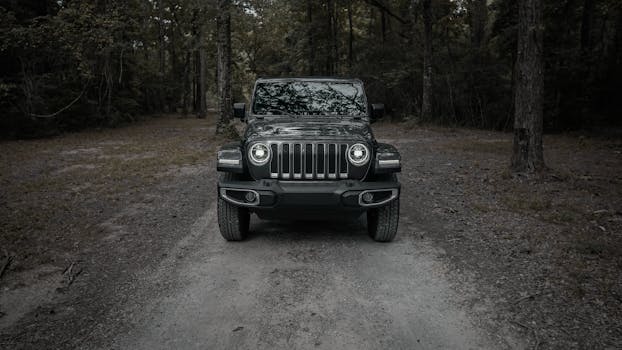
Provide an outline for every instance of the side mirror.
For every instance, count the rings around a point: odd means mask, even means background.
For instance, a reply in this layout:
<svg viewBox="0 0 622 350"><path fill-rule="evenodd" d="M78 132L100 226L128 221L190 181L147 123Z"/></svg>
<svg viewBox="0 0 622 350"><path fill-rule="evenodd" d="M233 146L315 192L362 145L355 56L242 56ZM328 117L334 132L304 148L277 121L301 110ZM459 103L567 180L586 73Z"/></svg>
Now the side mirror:
<svg viewBox="0 0 622 350"><path fill-rule="evenodd" d="M385 109L384 104L372 104L371 107L371 120L374 121L380 119L384 116Z"/></svg>
<svg viewBox="0 0 622 350"><path fill-rule="evenodd" d="M242 121L244 121L246 112L246 107L245 103L234 103L233 108L234 119L235 118L239 119Z"/></svg>

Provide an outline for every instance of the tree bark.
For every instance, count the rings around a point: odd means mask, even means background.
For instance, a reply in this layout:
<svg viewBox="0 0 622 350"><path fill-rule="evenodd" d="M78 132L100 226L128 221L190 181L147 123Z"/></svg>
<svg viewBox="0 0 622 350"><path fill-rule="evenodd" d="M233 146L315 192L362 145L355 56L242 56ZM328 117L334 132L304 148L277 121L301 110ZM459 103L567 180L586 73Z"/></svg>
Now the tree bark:
<svg viewBox="0 0 622 350"><path fill-rule="evenodd" d="M353 61L354 61L353 52L353 43L354 39L353 32L353 23L352 4L352 0L349 0L348 3L347 13L348 15L349 36L348 39L348 68L350 72L352 71Z"/></svg>
<svg viewBox="0 0 622 350"><path fill-rule="evenodd" d="M308 26L307 30L309 50L308 63L308 71L310 76L314 75L315 52L314 39L314 34L313 19L312 15L313 11L313 4L312 0L307 0L307 20Z"/></svg>
<svg viewBox="0 0 622 350"><path fill-rule="evenodd" d="M428 120L432 119L432 105L431 101L432 87L432 23L431 0L423 0L423 10L424 32L424 45L423 82L421 116L423 120Z"/></svg>
<svg viewBox="0 0 622 350"><path fill-rule="evenodd" d="M165 76L165 35L162 23L163 21L162 1L158 1L157 5L158 9L158 54L159 68L158 75L159 79L158 96L158 107L159 111L163 111L165 106L164 105L164 101L165 97L164 90L165 82L164 84Z"/></svg>
<svg viewBox="0 0 622 350"><path fill-rule="evenodd" d="M594 8L594 0L584 0L583 6L581 28L581 53L584 55L588 54L591 50L592 44L592 39L591 35L592 29L592 23Z"/></svg>
<svg viewBox="0 0 622 350"><path fill-rule="evenodd" d="M519 0L518 43L516 69L515 112L513 150L511 161L511 169L515 172L538 172L545 168L543 153L542 137L543 129L543 92L544 88L543 71L543 20L541 0Z"/></svg>
<svg viewBox="0 0 622 350"><path fill-rule="evenodd" d="M190 96L193 90L192 87L192 82L190 76L191 53L188 51L186 54L184 67L183 86L182 108L182 112L183 116L187 116L188 112L188 108L190 100Z"/></svg>
<svg viewBox="0 0 622 350"><path fill-rule="evenodd" d="M385 11L383 10L381 10L381 32L382 44L384 45L386 41L386 18Z"/></svg>
<svg viewBox="0 0 622 350"><path fill-rule="evenodd" d="M198 91L199 101L198 105L199 109L197 113L197 118L205 118L207 113L206 88L206 50L203 41L204 39L203 34L203 30L201 30L199 52L199 86Z"/></svg>
<svg viewBox="0 0 622 350"><path fill-rule="evenodd" d="M192 94L193 98L192 105L192 109L194 113L198 113L200 106L199 91L200 71L200 67L199 63L200 59L200 55L197 49L199 42L199 30L197 22L198 22L199 9L193 9L192 14L191 27L193 40L192 57L193 55Z"/></svg>
<svg viewBox="0 0 622 350"><path fill-rule="evenodd" d="M327 0L327 15L328 24L327 22L329 33L329 45L327 59L327 75L334 75L335 73L336 58L335 54L337 49L336 49L335 24L335 0Z"/></svg>
<svg viewBox="0 0 622 350"><path fill-rule="evenodd" d="M471 41L472 47L476 54L479 54L485 41L486 27L488 16L487 0L472 0L470 5L471 19L470 23L471 29Z"/></svg>
<svg viewBox="0 0 622 350"><path fill-rule="evenodd" d="M233 113L232 108L231 64L231 16L230 12L231 0L218 0L218 11L217 24L218 40L217 44L218 50L218 84L219 106L219 116L216 131L217 134L224 134L231 131L230 121Z"/></svg>

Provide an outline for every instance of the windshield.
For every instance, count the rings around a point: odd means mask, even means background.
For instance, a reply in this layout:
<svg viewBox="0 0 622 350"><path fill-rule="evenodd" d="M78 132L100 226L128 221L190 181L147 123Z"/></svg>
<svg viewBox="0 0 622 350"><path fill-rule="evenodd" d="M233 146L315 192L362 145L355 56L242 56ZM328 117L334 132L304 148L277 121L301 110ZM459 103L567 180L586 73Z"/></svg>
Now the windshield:
<svg viewBox="0 0 622 350"><path fill-rule="evenodd" d="M358 82L314 81L285 81L283 82L264 82L256 84L252 113L260 115L321 115L326 114L331 115L366 116L366 102L362 85Z"/></svg>

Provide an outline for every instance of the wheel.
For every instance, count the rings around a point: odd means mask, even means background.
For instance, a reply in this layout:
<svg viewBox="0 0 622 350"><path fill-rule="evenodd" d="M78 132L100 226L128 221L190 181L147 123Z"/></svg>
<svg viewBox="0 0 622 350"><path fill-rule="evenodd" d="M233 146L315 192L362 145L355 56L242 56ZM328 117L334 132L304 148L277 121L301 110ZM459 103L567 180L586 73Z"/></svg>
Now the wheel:
<svg viewBox="0 0 622 350"><path fill-rule="evenodd" d="M386 205L381 207L368 210L367 215L367 219L368 231L370 235L375 241L382 242L390 242L396 237L399 218L399 197Z"/></svg>
<svg viewBox="0 0 622 350"><path fill-rule="evenodd" d="M400 205L398 197L382 207L371 209L367 211L367 222L369 235L376 241L381 242L390 242L396 237L399 218L399 209ZM382 180L397 181L397 177L393 174Z"/></svg>
<svg viewBox="0 0 622 350"><path fill-rule="evenodd" d="M217 209L219 229L222 237L228 241L240 241L244 239L249 230L250 218L250 214L247 208L239 207L225 201L218 195ZM236 174L228 173L223 173L223 180L237 180Z"/></svg>

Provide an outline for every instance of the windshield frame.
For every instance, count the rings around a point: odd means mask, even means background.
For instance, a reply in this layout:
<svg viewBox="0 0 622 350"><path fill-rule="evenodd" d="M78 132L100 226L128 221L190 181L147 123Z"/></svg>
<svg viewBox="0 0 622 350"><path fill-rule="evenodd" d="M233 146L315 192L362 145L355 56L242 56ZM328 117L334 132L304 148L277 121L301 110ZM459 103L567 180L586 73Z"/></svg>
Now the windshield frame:
<svg viewBox="0 0 622 350"><path fill-rule="evenodd" d="M370 107L368 102L364 85L362 81L358 79L319 78L281 78L279 79L258 79L255 83L251 97L248 115L249 119L255 118L262 119L296 118L306 118L310 117L319 118L334 117L352 119L357 119L370 120ZM334 83L355 84L359 84L362 92L362 97L365 109L364 115L343 115L326 113L326 115L308 114L291 114L287 113L281 114L256 114L254 111L255 97L257 88L259 84L272 83L289 83L292 82L315 82Z"/></svg>

